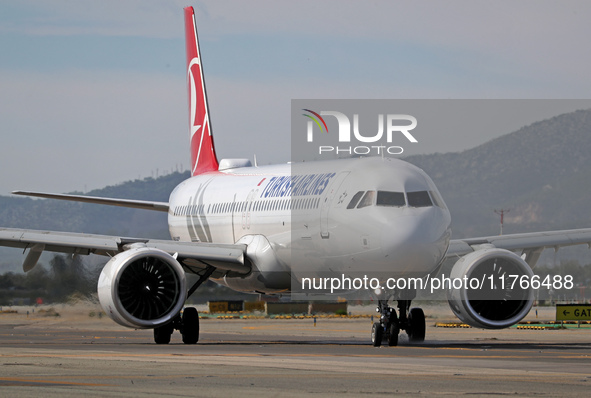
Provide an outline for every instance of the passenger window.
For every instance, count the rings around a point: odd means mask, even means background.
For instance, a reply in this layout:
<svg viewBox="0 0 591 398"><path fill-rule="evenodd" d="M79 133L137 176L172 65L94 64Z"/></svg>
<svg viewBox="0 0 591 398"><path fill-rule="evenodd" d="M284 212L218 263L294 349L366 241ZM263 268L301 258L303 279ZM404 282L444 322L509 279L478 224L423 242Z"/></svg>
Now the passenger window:
<svg viewBox="0 0 591 398"><path fill-rule="evenodd" d="M355 208L357 204L363 195L364 193L364 191L359 191L353 196L351 200L347 206L347 209L351 209Z"/></svg>
<svg viewBox="0 0 591 398"><path fill-rule="evenodd" d="M419 191L415 192L408 192L407 194L408 202L409 206L414 207L426 207L433 206L431 199L427 191Z"/></svg>
<svg viewBox="0 0 591 398"><path fill-rule="evenodd" d="M376 205L378 206L401 207L406 205L405 197L403 192L378 191L377 196L377 200Z"/></svg>
<svg viewBox="0 0 591 398"><path fill-rule="evenodd" d="M361 200L358 206L357 207L358 209L361 208L373 205L375 202L376 191L367 191Z"/></svg>

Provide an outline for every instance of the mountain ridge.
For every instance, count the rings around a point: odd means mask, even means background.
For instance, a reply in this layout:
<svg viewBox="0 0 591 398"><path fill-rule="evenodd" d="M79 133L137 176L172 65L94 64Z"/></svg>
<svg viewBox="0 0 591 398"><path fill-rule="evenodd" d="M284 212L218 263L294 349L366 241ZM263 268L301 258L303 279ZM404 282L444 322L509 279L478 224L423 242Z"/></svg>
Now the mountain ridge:
<svg viewBox="0 0 591 398"><path fill-rule="evenodd" d="M550 228L579 228L591 226L590 212L584 205L584 198L591 194L591 110L579 110L534 123L478 146L461 152L429 155L415 155L405 159L421 168L433 179L449 207L457 230L453 237L462 237L491 234L495 230L483 227L496 217L493 212L494 208L510 208L505 221L508 225L521 223L518 228L525 232L543 226ZM556 199L567 186L569 194L561 200Z"/></svg>
<svg viewBox="0 0 591 398"><path fill-rule="evenodd" d="M493 209L509 209L505 217L504 233L591 227L591 211L588 202L591 197L591 110L579 110L534 123L475 147L461 152L410 156L405 160L423 169L435 182L451 212L453 238L495 235L499 233L499 217ZM169 239L166 213L80 203L0 196L0 226L7 227L93 233L159 239ZM167 202L171 190L190 175L188 171L183 173L176 172L162 177L130 181L88 192L87 195Z"/></svg>

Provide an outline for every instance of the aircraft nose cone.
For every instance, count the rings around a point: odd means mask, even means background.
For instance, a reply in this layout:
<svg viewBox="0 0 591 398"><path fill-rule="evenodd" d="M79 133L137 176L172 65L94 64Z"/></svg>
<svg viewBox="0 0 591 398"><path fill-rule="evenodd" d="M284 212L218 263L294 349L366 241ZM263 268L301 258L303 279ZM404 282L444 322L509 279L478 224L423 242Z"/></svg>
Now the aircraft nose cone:
<svg viewBox="0 0 591 398"><path fill-rule="evenodd" d="M406 276L419 275L423 276L433 271L437 266L445 253L449 240L450 235L449 224L435 214L436 209L417 209L416 214L398 219L383 226L381 235L382 253L392 272L404 274Z"/></svg>

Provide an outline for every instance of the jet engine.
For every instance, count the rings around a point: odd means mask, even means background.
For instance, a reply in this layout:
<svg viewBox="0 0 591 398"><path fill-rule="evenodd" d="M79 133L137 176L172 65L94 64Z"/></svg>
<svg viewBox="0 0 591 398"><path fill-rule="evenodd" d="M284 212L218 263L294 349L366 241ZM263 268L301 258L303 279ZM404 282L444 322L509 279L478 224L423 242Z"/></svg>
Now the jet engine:
<svg viewBox="0 0 591 398"><path fill-rule="evenodd" d="M186 278L183 268L175 258L162 250L145 247L136 247L120 253L115 256L106 264L101 273L98 284L98 294L101 305L108 316L121 325L134 328L152 328L163 325L169 322L181 311L187 296Z"/></svg>
<svg viewBox="0 0 591 398"><path fill-rule="evenodd" d="M452 268L450 278L451 282L456 282L456 288L448 289L448 301L452 310L460 320L475 327L490 329L499 329L508 327L518 322L526 316L530 310L533 303L533 291L531 284L533 273L528 264L520 257L514 253L507 250L495 248L486 248L471 253L459 259Z"/></svg>

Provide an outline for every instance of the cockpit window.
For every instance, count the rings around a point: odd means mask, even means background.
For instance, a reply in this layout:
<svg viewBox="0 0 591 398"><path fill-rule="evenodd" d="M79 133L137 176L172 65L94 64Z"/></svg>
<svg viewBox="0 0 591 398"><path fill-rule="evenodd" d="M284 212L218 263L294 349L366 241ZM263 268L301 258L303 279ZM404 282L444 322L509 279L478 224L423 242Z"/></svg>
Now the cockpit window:
<svg viewBox="0 0 591 398"><path fill-rule="evenodd" d="M419 191L415 192L407 192L408 203L410 207L426 207L433 206L431 199L427 191Z"/></svg>
<svg viewBox="0 0 591 398"><path fill-rule="evenodd" d="M446 206L443 200L439 194L438 195L437 191L429 191L430 194L433 201L435 205L443 209L446 209Z"/></svg>
<svg viewBox="0 0 591 398"><path fill-rule="evenodd" d="M401 207L406 205L405 196L404 198L404 193L400 192L382 191L378 191L377 196L377 206Z"/></svg>
<svg viewBox="0 0 591 398"><path fill-rule="evenodd" d="M373 205L375 201L376 192L374 191L367 191L361 200L358 206L357 207L358 209L361 208Z"/></svg>
<svg viewBox="0 0 591 398"><path fill-rule="evenodd" d="M363 195L364 193L364 191L359 191L353 196L351 200L347 206L347 209L351 209L355 208L355 207Z"/></svg>

